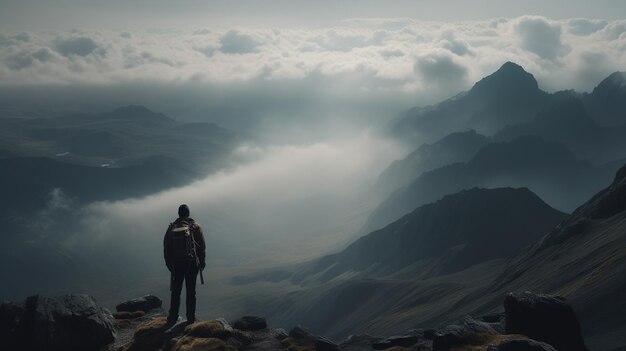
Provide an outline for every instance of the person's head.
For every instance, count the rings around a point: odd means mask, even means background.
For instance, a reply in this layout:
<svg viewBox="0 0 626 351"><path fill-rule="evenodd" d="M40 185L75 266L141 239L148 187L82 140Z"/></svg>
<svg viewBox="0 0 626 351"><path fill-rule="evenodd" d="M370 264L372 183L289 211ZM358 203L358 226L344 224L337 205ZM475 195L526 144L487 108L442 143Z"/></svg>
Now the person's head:
<svg viewBox="0 0 626 351"><path fill-rule="evenodd" d="M190 213L189 207L185 204L183 204L179 206L178 211L178 216L182 218L189 217Z"/></svg>

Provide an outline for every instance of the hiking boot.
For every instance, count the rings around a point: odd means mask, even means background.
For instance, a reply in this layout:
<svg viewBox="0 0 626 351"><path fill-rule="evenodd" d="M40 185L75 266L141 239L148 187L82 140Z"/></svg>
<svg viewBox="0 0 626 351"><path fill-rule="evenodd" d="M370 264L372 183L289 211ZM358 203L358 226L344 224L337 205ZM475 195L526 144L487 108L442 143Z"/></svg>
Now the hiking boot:
<svg viewBox="0 0 626 351"><path fill-rule="evenodd" d="M165 325L166 327L170 327L176 324L178 320L178 316L172 317L174 316L168 316L167 319L167 321Z"/></svg>

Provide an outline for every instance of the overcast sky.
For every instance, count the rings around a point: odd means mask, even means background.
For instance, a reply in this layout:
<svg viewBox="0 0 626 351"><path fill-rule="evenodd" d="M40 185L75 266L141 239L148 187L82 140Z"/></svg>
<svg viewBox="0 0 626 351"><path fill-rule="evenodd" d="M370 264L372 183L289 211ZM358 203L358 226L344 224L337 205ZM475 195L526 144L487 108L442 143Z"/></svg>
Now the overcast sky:
<svg viewBox="0 0 626 351"><path fill-rule="evenodd" d="M256 25L271 26L298 25L311 26L326 26L342 19L356 17L409 17L421 20L455 21L464 20L480 20L498 17L517 17L523 15L540 15L556 19L580 17L610 19L625 19L626 2L622 0L460 0L387 0L383 1L363 0L320 0L316 1L294 0L121 0L1 0L0 5L0 25L3 30L56 30L88 27L122 29L135 29L147 26L164 27L188 27L214 25L229 26Z"/></svg>
<svg viewBox="0 0 626 351"><path fill-rule="evenodd" d="M62 0L56 1L0 1L0 89L4 89L5 102L26 101L26 105L35 105L37 99L54 99L60 104L71 105L55 94L65 93L65 97L80 96L79 102L97 106L97 102L110 101L110 107L123 103L144 104L171 114L184 116L194 113L176 110L174 106L184 100L184 107L196 106L195 114L244 115L250 112L223 110L247 107L257 115L267 113L292 115L296 107L305 115L307 106L328 108L324 113L363 115L366 110L378 115L382 109L393 113L411 106L433 103L470 88L474 82L495 71L506 61L517 62L538 79L541 88L550 91L573 88L579 91L589 91L611 72L626 69L626 0L549 0L509 1L496 0L378 1L361 0L323 1L272 0L182 1L145 0L131 1ZM99 101L87 97L94 87L101 89L92 93ZM250 98L244 103L232 104L244 98ZM40 89L36 92L16 89L23 89ZM176 97L165 102L164 96ZM220 101L207 101L217 96Z"/></svg>

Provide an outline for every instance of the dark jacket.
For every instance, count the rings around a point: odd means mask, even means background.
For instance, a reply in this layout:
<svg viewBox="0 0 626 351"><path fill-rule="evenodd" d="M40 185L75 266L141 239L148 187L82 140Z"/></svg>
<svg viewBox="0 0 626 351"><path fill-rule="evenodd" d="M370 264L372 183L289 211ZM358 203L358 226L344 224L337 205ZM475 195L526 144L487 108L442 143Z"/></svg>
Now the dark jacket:
<svg viewBox="0 0 626 351"><path fill-rule="evenodd" d="M167 266L172 267L174 263L173 250L173 241L171 229L175 226L182 223L188 225L191 230L191 233L196 243L196 250L200 263L204 265L206 253L206 246L203 233L201 227L191 217L186 217L184 218L179 218L169 225L164 237L164 258Z"/></svg>

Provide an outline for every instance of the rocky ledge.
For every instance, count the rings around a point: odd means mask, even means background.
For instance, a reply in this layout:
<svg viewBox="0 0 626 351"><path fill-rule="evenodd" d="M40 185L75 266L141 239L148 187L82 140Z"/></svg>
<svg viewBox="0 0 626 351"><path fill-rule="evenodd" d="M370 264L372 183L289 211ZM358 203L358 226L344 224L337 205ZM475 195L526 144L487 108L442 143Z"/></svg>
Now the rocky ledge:
<svg viewBox="0 0 626 351"><path fill-rule="evenodd" d="M435 329L415 329L396 336L382 337L367 335L352 335L342 342L337 343L312 333L302 326L296 326L288 332L283 329L269 327L265 319L257 316L245 316L232 323L224 319L203 320L190 324L183 321L170 326L161 308L161 300L150 295L119 304L115 315L97 305L94 299L86 295L67 295L55 298L37 296L29 297L22 303L5 303L0 306L0 337L7 349L38 350L177 351L248 350L255 351L274 350L297 351L361 351L386 350L391 351L418 350L439 351L449 350L522 351L586 351L577 319L572 309L562 297L525 293L509 293L504 300L504 312L475 319L468 316L458 323Z"/></svg>

